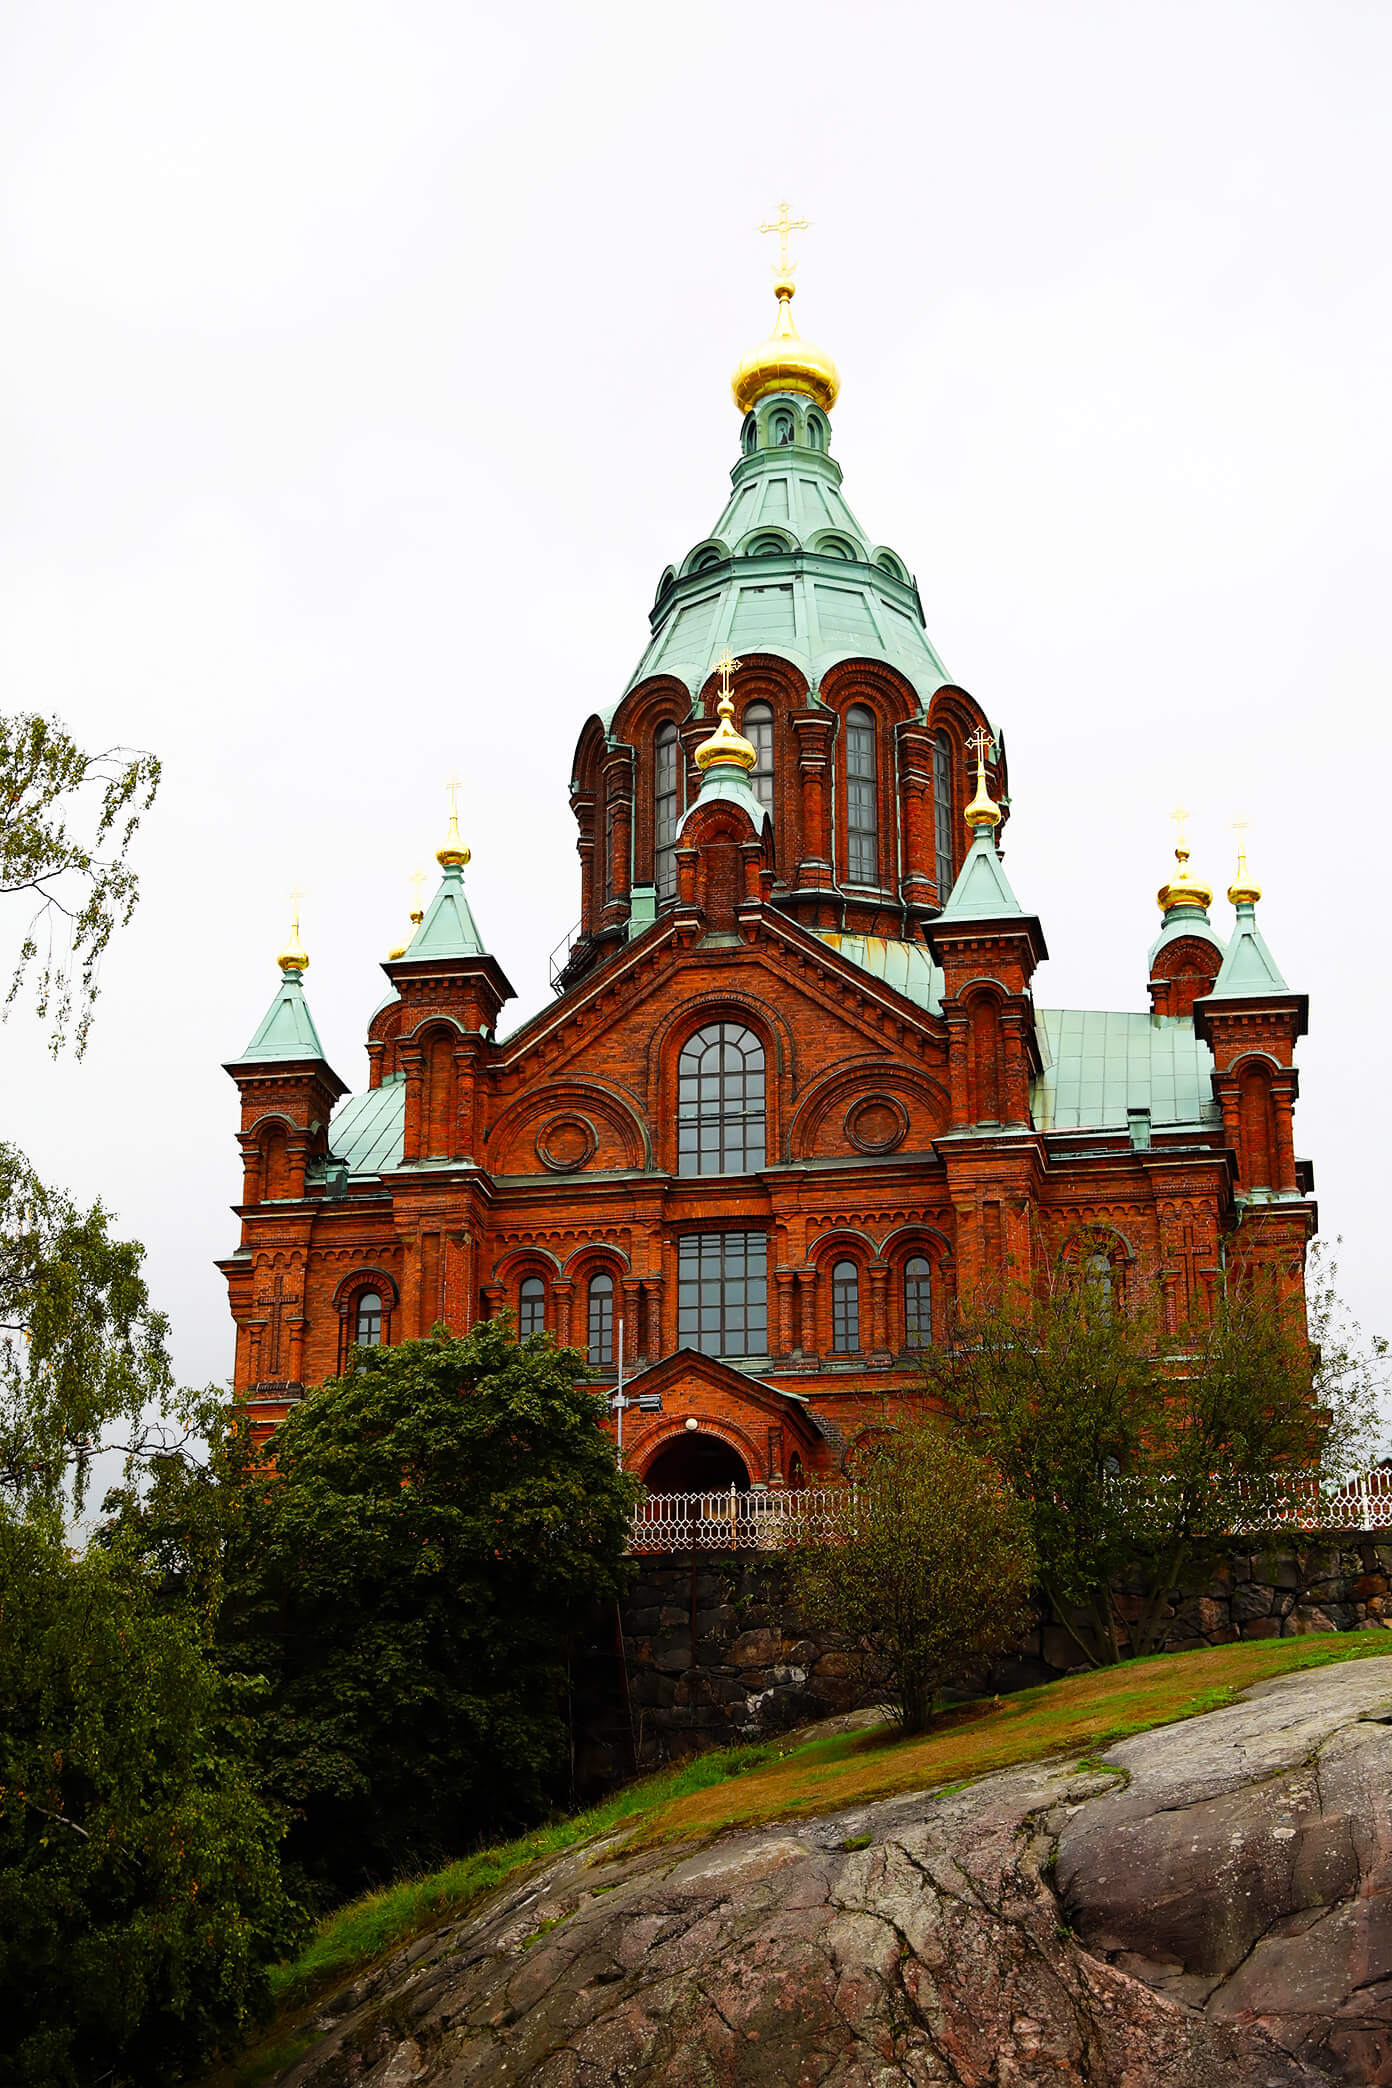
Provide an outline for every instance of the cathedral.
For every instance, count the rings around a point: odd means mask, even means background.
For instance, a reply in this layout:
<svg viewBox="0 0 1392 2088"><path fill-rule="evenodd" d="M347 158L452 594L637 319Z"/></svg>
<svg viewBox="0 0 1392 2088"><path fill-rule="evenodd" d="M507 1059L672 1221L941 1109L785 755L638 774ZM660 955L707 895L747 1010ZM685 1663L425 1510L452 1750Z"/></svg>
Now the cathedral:
<svg viewBox="0 0 1392 2088"><path fill-rule="evenodd" d="M235 1389L262 1433L361 1344L397 1342L499 1314L584 1352L596 1391L625 1387L623 1462L653 1490L780 1488L835 1479L918 1392L922 1351L948 1338L961 1305L1071 1256L1118 1301L1150 1299L1173 1330L1207 1312L1226 1269L1258 1266L1298 1295L1315 1214L1311 1165L1294 1151L1295 1045L1307 1018L1257 928L1258 893L1240 855L1226 934L1180 840L1147 960L1139 925L1133 1010L1037 1007L1033 979L1047 952L1042 924L1012 887L1001 849L1011 800L1002 731L935 654L908 558L872 538L847 502L832 440L836 366L795 329L784 208L774 331L733 373L739 445L719 519L658 579L645 652L612 708L580 726L570 789L580 867L579 925L555 964L553 1003L510 1030L505 959L471 912L456 814L438 854L440 885L384 965L388 990L367 1021L368 1087L350 1095L326 1059L305 995L307 958L294 928L269 1010L229 1072L241 1094L241 1244L223 1263L236 1330Z"/></svg>

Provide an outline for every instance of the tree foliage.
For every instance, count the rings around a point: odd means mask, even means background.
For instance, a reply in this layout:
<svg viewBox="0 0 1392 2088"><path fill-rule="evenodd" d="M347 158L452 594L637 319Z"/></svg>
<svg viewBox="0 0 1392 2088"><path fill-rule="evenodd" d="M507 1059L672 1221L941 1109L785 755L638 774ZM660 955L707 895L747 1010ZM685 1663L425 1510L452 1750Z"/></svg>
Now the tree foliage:
<svg viewBox="0 0 1392 2088"><path fill-rule="evenodd" d="M923 1362L928 1391L998 1465L1029 1513L1043 1591L1085 1658L1096 1663L1154 1650L1162 1638L1170 1594L1229 1547L1233 1530L1269 1527L1284 1494L1316 1465L1330 1473L1371 1452L1382 1345L1368 1352L1339 1327L1332 1283L1312 1256L1309 1319L1298 1295L1283 1298L1263 1270L1222 1286L1211 1316L1168 1336L1142 1304L1125 1311L1071 1259L1060 1259L1041 1292L989 1305L960 1323L952 1343ZM1139 1590L1139 1601L1120 1599L1122 1583Z"/></svg>
<svg viewBox="0 0 1392 2088"><path fill-rule="evenodd" d="M579 1384L584 1359L538 1338L519 1345L505 1323L488 1322L463 1339L438 1329L430 1339L355 1351L348 1371L302 1401L256 1459L235 1432L224 1440L206 1474L169 1464L146 1501L129 1508L145 1548L187 1599L221 1579L217 1638L229 1672L267 1677L270 1692L259 1716L258 1749L268 1787L296 1813L287 1853L321 1892L342 1892L468 1847L481 1836L523 1828L568 1792L566 1676L572 1641L620 1591L633 1484L617 1473L593 1396Z"/></svg>
<svg viewBox="0 0 1392 2088"><path fill-rule="evenodd" d="M242 2037L267 2006L267 1969L294 1947L305 1925L282 1885L278 1848L282 1826L254 1789L225 1682L209 1660L194 1617L155 1599L147 1575L109 1551L69 1552L58 1515L45 1504L22 1509L0 1507L0 2012L0 2076L22 2088L147 2088L184 2079L189 2069Z"/></svg>
<svg viewBox="0 0 1392 2088"><path fill-rule="evenodd" d="M124 1449L137 1453L164 1439L160 1423L174 1395L165 1316L153 1308L141 1270L145 1251L138 1243L111 1238L108 1215L99 1203L82 1212L64 1193L46 1188L17 1149L0 1143L0 1500L70 1497L80 1510L92 1458L115 1428Z"/></svg>
<svg viewBox="0 0 1392 2088"><path fill-rule="evenodd" d="M98 985L99 963L114 929L129 922L138 898L138 878L127 857L141 818L152 804L160 779L160 764L153 755L120 747L89 753L56 719L23 712L0 716L0 895L29 895L32 905L5 1003L8 1011L28 973L33 976L38 1017L52 1021L51 1043L55 1054L70 1040L80 1057L85 1047Z"/></svg>
<svg viewBox="0 0 1392 2088"><path fill-rule="evenodd" d="M999 1470L928 1420L902 1426L867 1457L839 1526L829 1539L802 1548L793 1559L793 1586L801 1611L814 1625L851 1634L878 1673L892 1712L909 1733L923 1729L941 1689L979 1675L1026 1626L1033 1567L1027 1515L1004 1486Z"/></svg>

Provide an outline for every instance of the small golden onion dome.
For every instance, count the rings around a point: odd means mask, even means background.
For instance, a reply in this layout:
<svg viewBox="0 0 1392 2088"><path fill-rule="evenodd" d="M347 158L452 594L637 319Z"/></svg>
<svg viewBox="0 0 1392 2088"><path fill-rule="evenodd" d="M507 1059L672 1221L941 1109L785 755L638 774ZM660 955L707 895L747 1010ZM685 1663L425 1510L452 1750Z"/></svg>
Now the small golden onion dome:
<svg viewBox="0 0 1392 2088"><path fill-rule="evenodd" d="M285 947L278 955L276 961L283 974L303 974L309 967L310 960L300 941L298 913L297 910L292 920L290 936Z"/></svg>
<svg viewBox="0 0 1392 2088"><path fill-rule="evenodd" d="M462 868L471 861L470 851L462 842L458 827L457 812L452 806L448 833L445 842L436 854L436 861L444 868L455 866Z"/></svg>
<svg viewBox="0 0 1392 2088"><path fill-rule="evenodd" d="M1261 889L1250 876L1247 864L1245 847L1239 845L1237 871L1234 881L1228 888L1228 900L1234 905L1257 903L1261 897Z"/></svg>
<svg viewBox="0 0 1392 2088"><path fill-rule="evenodd" d="M1176 845L1175 854L1178 870L1176 875L1158 890L1157 901L1162 913L1168 913L1179 905L1195 906L1206 911L1212 900L1212 889L1190 876L1188 869L1189 851L1182 838Z"/></svg>
<svg viewBox="0 0 1392 2088"><path fill-rule="evenodd" d="M774 283L779 312L770 336L741 360L732 374L731 385L734 400L741 413L747 412L760 399L774 392L790 392L810 397L828 412L836 401L840 387L839 373L829 356L799 336L791 316L791 301L796 287L786 272Z"/></svg>
<svg viewBox="0 0 1392 2088"><path fill-rule="evenodd" d="M975 795L964 811L965 822L973 830L997 826L1001 819L1001 808L990 798L985 771L985 748L987 743L985 733L978 732L975 742L977 757L977 778Z"/></svg>
<svg viewBox="0 0 1392 2088"><path fill-rule="evenodd" d="M694 758L696 764L703 773L710 765L720 762L733 763L751 772L757 764L758 756L755 747L735 730L733 724L733 700L727 695L723 695L718 706L719 722L714 733L696 748Z"/></svg>

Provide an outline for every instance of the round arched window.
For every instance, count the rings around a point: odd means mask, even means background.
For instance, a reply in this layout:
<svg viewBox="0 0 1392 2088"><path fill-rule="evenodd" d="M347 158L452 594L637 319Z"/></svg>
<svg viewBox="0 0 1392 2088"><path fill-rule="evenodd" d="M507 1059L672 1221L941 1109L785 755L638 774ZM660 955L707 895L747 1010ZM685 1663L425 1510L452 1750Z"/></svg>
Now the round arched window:
<svg viewBox="0 0 1392 2088"><path fill-rule="evenodd" d="M545 1284L540 1276L529 1276L522 1281L519 1291L518 1326L519 1338L542 1334L545 1328Z"/></svg>
<svg viewBox="0 0 1392 2088"><path fill-rule="evenodd" d="M357 1346L379 1346L381 1339L383 1312L381 1295L375 1290L367 1290L359 1294L356 1305L354 1338Z"/></svg>
<svg viewBox="0 0 1392 2088"><path fill-rule="evenodd" d="M852 1260L841 1260L834 1265L832 1275L833 1349L839 1353L854 1353L860 1349L859 1321L858 1268Z"/></svg>
<svg viewBox="0 0 1392 2088"><path fill-rule="evenodd" d="M739 1023L713 1023L694 1034L681 1050L678 1068L678 1170L681 1175L738 1174L762 1168L765 1161L765 1061L763 1045L753 1031Z"/></svg>
<svg viewBox="0 0 1392 2088"><path fill-rule="evenodd" d="M612 1365L614 1358L614 1284L612 1276L606 1271L599 1271L589 1279L587 1297L587 1356L591 1367L603 1368Z"/></svg>
<svg viewBox="0 0 1392 2088"><path fill-rule="evenodd" d="M906 1347L919 1348L931 1345L932 1337L930 1264L924 1256L913 1256L906 1262L904 1270L904 1307Z"/></svg>

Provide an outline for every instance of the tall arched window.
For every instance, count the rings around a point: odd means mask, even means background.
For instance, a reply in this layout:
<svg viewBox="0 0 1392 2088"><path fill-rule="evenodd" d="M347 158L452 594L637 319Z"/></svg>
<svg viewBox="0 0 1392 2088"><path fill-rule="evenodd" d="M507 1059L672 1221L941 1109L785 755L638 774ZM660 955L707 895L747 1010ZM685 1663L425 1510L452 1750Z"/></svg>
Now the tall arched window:
<svg viewBox="0 0 1392 2088"><path fill-rule="evenodd" d="M906 1262L904 1272L904 1302L906 1347L921 1348L931 1345L932 1337L930 1264L923 1256L913 1256Z"/></svg>
<svg viewBox="0 0 1392 2088"><path fill-rule="evenodd" d="M659 901L671 899L676 891L675 851L678 815L678 739L675 725L668 723L659 727L654 744L655 884Z"/></svg>
<svg viewBox="0 0 1392 2088"><path fill-rule="evenodd" d="M765 1159L765 1065L763 1045L751 1030L737 1023L717 1023L695 1033L681 1050L678 1071L678 1170L681 1175L745 1174L763 1166Z"/></svg>
<svg viewBox="0 0 1392 2088"><path fill-rule="evenodd" d="M833 1350L838 1353L855 1353L860 1348L859 1327L858 1270L854 1261L842 1260L833 1265L832 1277Z"/></svg>
<svg viewBox="0 0 1392 2088"><path fill-rule="evenodd" d="M588 1361L592 1367L609 1367L614 1362L614 1287L612 1275L601 1270L590 1278L587 1295L588 1329Z"/></svg>
<svg viewBox="0 0 1392 2088"><path fill-rule="evenodd" d="M939 730L935 736L933 755L934 785L934 830L938 900L940 905L945 904L954 882L954 827L952 797L952 743L946 731Z"/></svg>
<svg viewBox="0 0 1392 2088"><path fill-rule="evenodd" d="M357 1345L366 1347L380 1345L382 1326L382 1299L377 1291L364 1291L358 1297L356 1306L354 1339Z"/></svg>
<svg viewBox="0 0 1392 2088"><path fill-rule="evenodd" d="M519 1291L518 1330L520 1338L545 1332L545 1284L540 1276L529 1276L522 1281Z"/></svg>
<svg viewBox="0 0 1392 2088"><path fill-rule="evenodd" d="M1104 1249L1096 1248L1086 1255L1083 1266L1083 1276L1091 1308L1102 1319L1111 1319L1114 1294L1114 1273L1111 1259Z"/></svg>
<svg viewBox="0 0 1392 2088"><path fill-rule="evenodd" d="M848 877L852 883L875 884L879 881L877 795L876 729L873 714L861 705L850 709L846 715L845 744L848 862Z"/></svg>
<svg viewBox="0 0 1392 2088"><path fill-rule="evenodd" d="M747 706L742 722L743 734L755 748L757 759L751 777L754 792L760 803L771 811L773 806L773 715L769 704L758 702Z"/></svg>

